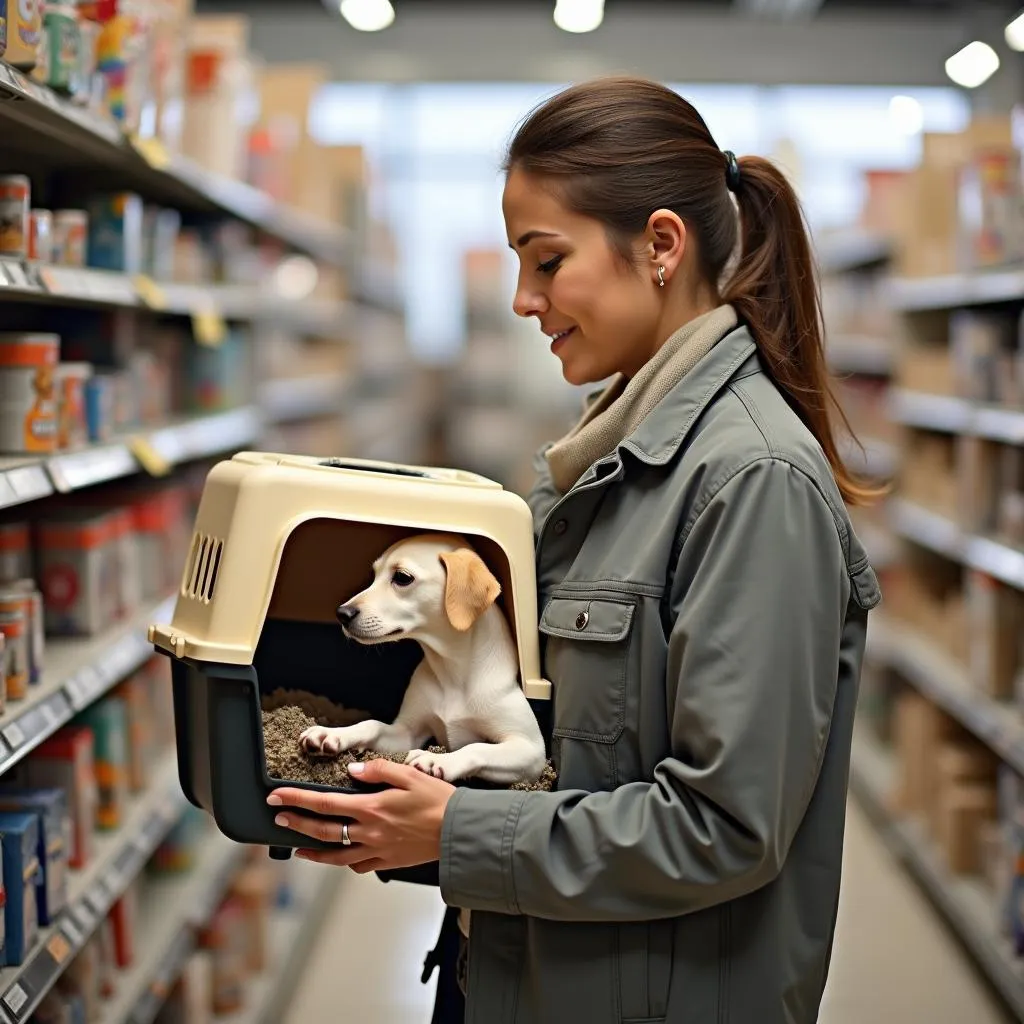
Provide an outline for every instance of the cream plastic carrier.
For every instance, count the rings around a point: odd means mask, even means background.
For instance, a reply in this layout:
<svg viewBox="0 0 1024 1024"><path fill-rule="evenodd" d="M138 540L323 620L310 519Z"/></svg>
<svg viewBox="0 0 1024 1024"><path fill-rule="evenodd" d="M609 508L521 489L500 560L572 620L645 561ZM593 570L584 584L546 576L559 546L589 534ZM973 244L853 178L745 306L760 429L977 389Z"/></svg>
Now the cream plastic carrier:
<svg viewBox="0 0 1024 1024"><path fill-rule="evenodd" d="M276 827L264 799L276 784L265 768L260 696L281 688L310 690L387 721L393 719L420 652L411 640L369 648L346 640L334 617L337 606L371 583L373 561L395 541L420 532L450 532L465 535L502 584L500 602L515 636L523 690L530 700L547 701L551 685L540 676L533 529L527 503L491 480L461 471L365 461L244 452L215 466L206 481L171 624L151 625L148 640L172 661L179 772L186 796L213 815L220 829L233 839L271 846L273 855L283 856L300 844L298 835Z"/></svg>

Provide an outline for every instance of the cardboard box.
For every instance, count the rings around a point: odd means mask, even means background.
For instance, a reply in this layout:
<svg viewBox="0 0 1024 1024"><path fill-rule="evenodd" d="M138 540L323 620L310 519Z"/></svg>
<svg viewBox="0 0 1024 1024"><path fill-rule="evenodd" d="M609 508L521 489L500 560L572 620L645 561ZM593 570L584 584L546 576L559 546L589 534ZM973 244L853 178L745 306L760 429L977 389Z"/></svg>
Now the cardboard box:
<svg viewBox="0 0 1024 1024"><path fill-rule="evenodd" d="M906 813L927 813L932 789L938 746L953 733L953 722L928 699L917 693L909 690L899 696L896 703L896 746L901 778L893 797L896 809Z"/></svg>
<svg viewBox="0 0 1024 1024"><path fill-rule="evenodd" d="M948 866L951 871L958 874L974 874L982 868L980 835L983 824L995 817L995 793L990 785L969 783L951 786L942 796L942 811L941 843L945 852Z"/></svg>
<svg viewBox="0 0 1024 1024"><path fill-rule="evenodd" d="M1014 698L1015 682L1020 662L1021 635L1024 630L1024 602L1019 592L980 572L970 570L965 573L967 601L970 620L970 676L975 685L991 697L1008 700Z"/></svg>

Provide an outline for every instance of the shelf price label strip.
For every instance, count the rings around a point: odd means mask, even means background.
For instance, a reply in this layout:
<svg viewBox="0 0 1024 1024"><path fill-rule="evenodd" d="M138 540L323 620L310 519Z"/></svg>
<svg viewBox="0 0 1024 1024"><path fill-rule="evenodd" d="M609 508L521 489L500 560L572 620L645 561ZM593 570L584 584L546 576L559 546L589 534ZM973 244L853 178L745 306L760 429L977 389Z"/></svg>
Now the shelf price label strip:
<svg viewBox="0 0 1024 1024"><path fill-rule="evenodd" d="M138 832L131 837L125 836L126 847L118 854L113 863L78 902L64 911L43 941L19 971L17 979L10 984L0 999L16 1024L26 1020L63 972L73 954L82 948L98 924L136 876L171 826L172 822L159 807L152 812Z"/></svg>

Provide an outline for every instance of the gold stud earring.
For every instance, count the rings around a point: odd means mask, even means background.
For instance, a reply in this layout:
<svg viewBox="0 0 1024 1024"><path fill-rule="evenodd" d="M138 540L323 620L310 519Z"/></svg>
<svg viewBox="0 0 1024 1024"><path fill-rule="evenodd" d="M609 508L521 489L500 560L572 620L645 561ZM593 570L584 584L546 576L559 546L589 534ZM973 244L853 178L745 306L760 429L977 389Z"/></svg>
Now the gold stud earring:
<svg viewBox="0 0 1024 1024"><path fill-rule="evenodd" d="M665 287L665 270L664 266L659 265L658 269L659 287Z"/></svg>

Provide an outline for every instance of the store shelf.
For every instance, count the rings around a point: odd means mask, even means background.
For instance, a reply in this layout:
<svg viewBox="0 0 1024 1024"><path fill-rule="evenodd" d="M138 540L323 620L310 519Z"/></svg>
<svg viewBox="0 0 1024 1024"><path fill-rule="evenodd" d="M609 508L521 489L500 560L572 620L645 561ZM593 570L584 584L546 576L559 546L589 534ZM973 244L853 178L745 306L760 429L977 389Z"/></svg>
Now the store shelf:
<svg viewBox="0 0 1024 1024"><path fill-rule="evenodd" d="M319 376L269 381L260 390L260 406L265 419L271 423L281 423L332 415L341 415L350 384L346 379L335 376Z"/></svg>
<svg viewBox="0 0 1024 1024"><path fill-rule="evenodd" d="M29 688L29 695L23 700L9 703L0 720L0 775L7 770L74 717L77 712L106 692L143 664L154 653L147 641L148 626L154 621L169 620L173 614L174 600L169 598L159 604L148 606L129 621L93 638L69 640L49 639L45 651L46 660L42 680Z"/></svg>
<svg viewBox="0 0 1024 1024"><path fill-rule="evenodd" d="M877 825L881 836L893 853L920 883L1018 1018L1024 1021L1024 966L1012 955L1009 945L998 932L999 910L987 889L977 879L955 875L947 869L938 852L917 822L896 820L890 812L888 801L893 775L893 767L889 755L865 733L859 731L854 742L851 766L851 789Z"/></svg>
<svg viewBox="0 0 1024 1024"><path fill-rule="evenodd" d="M823 274L838 274L874 266L884 262L890 258L892 250L891 243L875 233L859 229L849 229L825 235L815 241L819 265Z"/></svg>
<svg viewBox="0 0 1024 1024"><path fill-rule="evenodd" d="M1024 589L1024 551L994 539L965 533L953 520L904 499L895 499L888 504L889 521L894 531L909 540L978 571L985 573L1010 586Z"/></svg>
<svg viewBox="0 0 1024 1024"><path fill-rule="evenodd" d="M147 308L160 313L184 316L216 315L225 320L267 323L314 335L347 333L352 330L352 309L348 304L329 300L301 301L286 300L254 287L245 285L201 285L172 282L155 282L143 276L133 276L95 269L40 265L0 258L0 300L44 305L109 309Z"/></svg>
<svg viewBox="0 0 1024 1024"><path fill-rule="evenodd" d="M894 420L906 426L946 433L965 434L1005 444L1024 444L1024 411L975 403L953 396L934 395L902 389L892 389L889 400L890 414Z"/></svg>
<svg viewBox="0 0 1024 1024"><path fill-rule="evenodd" d="M290 869L294 873L297 892L293 906L273 913L268 930L270 946L268 961L270 968L265 974L247 981L245 987L246 1007L238 1012L217 1017L218 1024L278 1024L287 1017L287 1006L299 982L318 933L330 908L332 898L340 885L340 872L332 868L295 860Z"/></svg>
<svg viewBox="0 0 1024 1024"><path fill-rule="evenodd" d="M184 875L149 881L141 900L136 935L137 960L133 968L119 974L116 997L104 1008L103 1024L151 1024L173 983L195 946L195 929L209 920L219 903L244 855L245 847L231 842L217 832L210 832L201 844L194 869Z"/></svg>
<svg viewBox="0 0 1024 1024"><path fill-rule="evenodd" d="M902 312L921 312L953 309L966 306L994 304L1012 302L1024 302L1024 268L970 272L923 278L894 278L887 285L887 297L891 307Z"/></svg>
<svg viewBox="0 0 1024 1024"><path fill-rule="evenodd" d="M85 870L68 872L68 905L53 924L42 931L36 944L22 966L0 969L0 1020L18 1022L27 1020L46 993L56 982L73 957L84 945L112 906L134 880L185 809L186 801L178 781L176 754L172 751L160 763L147 790L129 802L122 826L114 832L96 835L93 859Z"/></svg>
<svg viewBox="0 0 1024 1024"><path fill-rule="evenodd" d="M873 613L870 619L867 650L870 657L897 670L907 681L960 723L1008 764L1024 775L1024 719L1014 707L999 702L972 684L967 670L937 648L933 641L909 627L891 620L879 613Z"/></svg>
<svg viewBox="0 0 1024 1024"><path fill-rule="evenodd" d="M878 376L887 376L891 374L894 363L894 352L892 343L882 338L858 335L839 334L830 336L826 348L826 358L833 373Z"/></svg>
<svg viewBox="0 0 1024 1024"><path fill-rule="evenodd" d="M265 194L245 184L215 175L153 141L130 143L112 120L84 110L7 66L0 63L0 121L5 135L16 136L22 149L47 157L51 162L65 167L112 171L115 187L135 190L148 199L193 212L225 214L251 224L293 248L339 266L345 265L351 253L347 234L324 224L317 218L282 206Z"/></svg>

